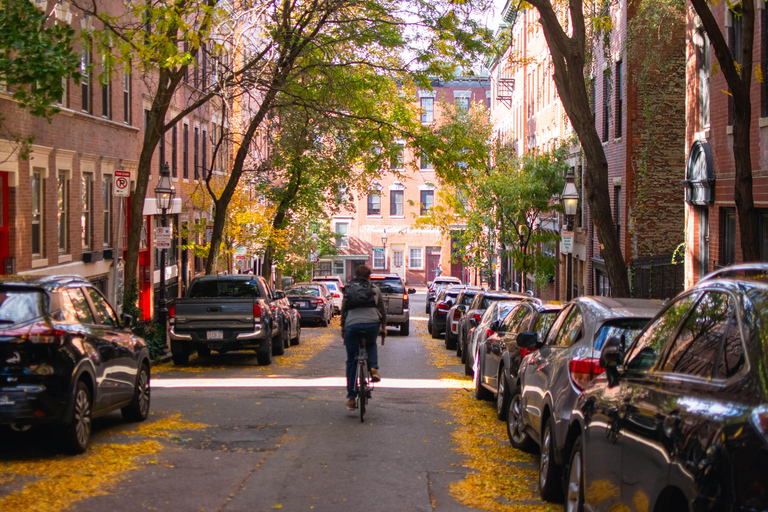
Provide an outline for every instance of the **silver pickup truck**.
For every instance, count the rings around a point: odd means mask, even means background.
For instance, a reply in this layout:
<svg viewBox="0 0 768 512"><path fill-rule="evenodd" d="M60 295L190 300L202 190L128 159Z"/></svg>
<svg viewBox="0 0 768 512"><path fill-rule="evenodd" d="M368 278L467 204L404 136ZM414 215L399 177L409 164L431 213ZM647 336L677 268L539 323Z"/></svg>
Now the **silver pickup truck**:
<svg viewBox="0 0 768 512"><path fill-rule="evenodd" d="M249 275L210 275L197 278L190 283L186 298L176 299L169 309L171 351L174 364L183 365L188 363L190 355L195 349L200 356L208 356L213 349L220 353L236 350L255 350L259 364L264 365L271 364L275 344L279 345L278 351L282 353L283 343L281 326L272 307L274 299L273 292L262 277Z"/></svg>

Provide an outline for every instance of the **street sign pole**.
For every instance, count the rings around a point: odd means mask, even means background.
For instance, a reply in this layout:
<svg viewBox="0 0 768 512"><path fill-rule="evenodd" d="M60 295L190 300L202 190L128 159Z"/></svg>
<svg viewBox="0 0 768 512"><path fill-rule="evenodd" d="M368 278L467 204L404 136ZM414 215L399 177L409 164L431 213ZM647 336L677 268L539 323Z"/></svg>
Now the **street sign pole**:
<svg viewBox="0 0 768 512"><path fill-rule="evenodd" d="M115 253L113 256L112 281L112 291L111 296L112 304L120 315L122 313L122 300L119 296L122 291L122 283L120 283L118 268L122 259L122 220L124 213L124 200L123 196L118 196L118 212L116 236L115 247Z"/></svg>

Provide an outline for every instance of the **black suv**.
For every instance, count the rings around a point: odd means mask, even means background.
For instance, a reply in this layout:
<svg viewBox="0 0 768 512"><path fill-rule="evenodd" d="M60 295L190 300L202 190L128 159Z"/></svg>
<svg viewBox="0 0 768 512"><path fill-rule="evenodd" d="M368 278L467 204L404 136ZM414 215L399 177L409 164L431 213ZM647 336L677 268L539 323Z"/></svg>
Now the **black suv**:
<svg viewBox="0 0 768 512"><path fill-rule="evenodd" d="M603 510L633 507L642 499L646 510L698 511L703 510L751 511L768 509L768 321L768 264L751 264L724 268L702 279L697 285L675 297L637 336L624 352L622 337L606 336L599 361L606 371L583 390L573 408L567 442L570 447L566 476L567 510ZM599 485L601 492L590 492Z"/></svg>
<svg viewBox="0 0 768 512"><path fill-rule="evenodd" d="M150 412L150 357L145 341L126 329L131 320L126 314L121 322L106 299L85 279L75 276L59 276L31 277L10 276L0 278L0 422L20 431L37 424L59 424L65 448L72 453L84 453L90 441L93 418L120 409L127 421L144 421Z"/></svg>

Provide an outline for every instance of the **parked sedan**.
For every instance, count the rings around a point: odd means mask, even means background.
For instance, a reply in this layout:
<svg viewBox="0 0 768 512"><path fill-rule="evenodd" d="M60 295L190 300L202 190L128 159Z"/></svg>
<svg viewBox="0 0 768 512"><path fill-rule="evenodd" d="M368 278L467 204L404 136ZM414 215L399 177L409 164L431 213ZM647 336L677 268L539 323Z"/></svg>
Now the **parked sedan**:
<svg viewBox="0 0 768 512"><path fill-rule="evenodd" d="M299 313L303 322L311 321L320 323L323 327L327 327L331 321L333 308L332 297L328 289L325 284L318 282L310 282L308 283L301 283L288 287L285 291L286 296Z"/></svg>
<svg viewBox="0 0 768 512"><path fill-rule="evenodd" d="M474 363L476 360L476 347L484 345L486 339L497 331L508 314L521 302L517 300L509 300L495 302L487 309L478 325L470 330L469 339L466 350L467 354L464 365L466 375L470 376L474 376Z"/></svg>
<svg viewBox="0 0 768 512"><path fill-rule="evenodd" d="M474 286L466 286L459 294L454 304L446 315L445 338L445 345L448 350L457 350L458 330L458 325L465 312L473 300L475 296L484 289Z"/></svg>
<svg viewBox="0 0 768 512"><path fill-rule="evenodd" d="M0 357L4 364L0 368L0 424L22 429L41 424L56 424L67 452L82 453L87 449L91 436L93 418L119 410L127 421L143 421L148 417L150 405L150 370L149 353L145 341L129 332L130 317L125 314L121 322L106 299L85 279L73 276L18 277L8 276L0 279Z"/></svg>
<svg viewBox="0 0 768 512"><path fill-rule="evenodd" d="M445 331L446 325L446 316L448 312L454 304L460 292L464 289L464 285L452 285L441 290L437 295L435 299L432 303L430 315L428 322L428 331L431 335L433 339L439 339L441 334Z"/></svg>
<svg viewBox="0 0 768 512"><path fill-rule="evenodd" d="M522 437L527 434L541 448L539 488L541 498L547 500L559 500L563 494L562 471L566 456L566 441L570 414L580 393L593 378L604 371L599 361L603 340L607 334L623 336L631 341L647 323L661 308L662 302L653 300L595 297L578 297L564 308L547 335L546 341L542 346L536 333L518 333L517 346L524 348L540 348L522 360L519 372L519 382L510 384L510 389L521 389L519 417L509 418ZM510 400L519 400L513 395Z"/></svg>
<svg viewBox="0 0 768 512"><path fill-rule="evenodd" d="M701 511L708 510L749 511L768 510L768 378L764 370L768 367L768 264L729 267L709 276L675 298L623 352L619 332L605 335L601 361L606 367L606 372L583 391L573 409L566 447L568 451L567 510L637 509L637 496L642 496L647 510ZM735 269L751 269L751 276L724 277ZM584 492L600 484L603 493Z"/></svg>
<svg viewBox="0 0 768 512"><path fill-rule="evenodd" d="M500 301L518 301L530 299L530 295L511 292L488 290L490 291L482 291L475 295L474 299L460 319L458 324L457 341L456 347L457 355L461 357L462 363L466 363L466 348L470 340L469 333L471 329L479 324L485 312L492 303Z"/></svg>
<svg viewBox="0 0 768 512"><path fill-rule="evenodd" d="M426 306L426 313L430 314L431 310L431 306L437 295L443 288L454 285L461 285L461 281L457 278L449 276L439 276L429 286L427 291Z"/></svg>
<svg viewBox="0 0 768 512"><path fill-rule="evenodd" d="M282 315L283 327L286 339L290 345L297 345L300 343L301 325L301 316L291 301L287 297L284 291L275 290L273 304L281 310Z"/></svg>
<svg viewBox="0 0 768 512"><path fill-rule="evenodd" d="M477 346L474 377L475 397L479 399L492 399L495 395L497 418L506 421L508 408L513 394L517 397L521 396L518 390L510 389L510 383L517 382L521 360L532 350L517 346L517 334L523 332L535 332L540 339L544 339L555 319L563 307L561 302L548 302L530 298L518 305L504 320L497 332L488 337L483 345ZM520 449L526 448L513 442L513 446ZM519 408L519 400L515 406Z"/></svg>

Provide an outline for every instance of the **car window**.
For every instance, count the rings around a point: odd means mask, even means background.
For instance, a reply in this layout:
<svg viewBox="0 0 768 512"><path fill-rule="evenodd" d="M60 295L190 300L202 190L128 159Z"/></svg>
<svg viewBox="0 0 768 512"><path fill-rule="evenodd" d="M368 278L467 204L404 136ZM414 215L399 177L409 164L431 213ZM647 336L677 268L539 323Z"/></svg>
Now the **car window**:
<svg viewBox="0 0 768 512"><path fill-rule="evenodd" d="M300 288L291 288L286 291L286 296L313 297L319 297L320 293L318 288L310 287L302 287Z"/></svg>
<svg viewBox="0 0 768 512"><path fill-rule="evenodd" d="M483 307L484 300L485 294L483 293L479 293L474 296L474 297L468 309L487 309L487 306Z"/></svg>
<svg viewBox="0 0 768 512"><path fill-rule="evenodd" d="M329 290L332 291L337 291L338 289L337 285L335 283L327 282L328 283L324 283Z"/></svg>
<svg viewBox="0 0 768 512"><path fill-rule="evenodd" d="M550 328L557 317L559 310L549 310L547 311L541 311L536 319L533 331L531 332L537 332L539 340L544 340Z"/></svg>
<svg viewBox="0 0 768 512"><path fill-rule="evenodd" d="M574 305L568 313L563 322L561 327L555 336L553 346L569 347L579 340L583 335L583 319L581 311L578 305Z"/></svg>
<svg viewBox="0 0 768 512"><path fill-rule="evenodd" d="M0 289L0 324L14 324L36 319L44 315L48 309L48 297L46 293L41 290L25 289L20 287L2 286Z"/></svg>
<svg viewBox="0 0 768 512"><path fill-rule="evenodd" d="M467 306L471 305L474 299L475 295L478 293L474 292L465 292L462 298L461 304L463 305L467 305Z"/></svg>
<svg viewBox="0 0 768 512"><path fill-rule="evenodd" d="M505 332L512 333L520 332L523 325L528 326L528 320L532 315L530 308L525 305L519 305L515 310L509 313L502 324L501 330Z"/></svg>
<svg viewBox="0 0 768 512"><path fill-rule="evenodd" d="M735 306L733 298L729 294L718 292L707 292L702 296L691 314L687 318L670 349L662 367L662 371L690 375L707 378L712 376L716 358L719 354L721 345L728 330L732 319L735 319Z"/></svg>
<svg viewBox="0 0 768 512"><path fill-rule="evenodd" d="M562 310L561 310L550 329L547 336L546 345L553 345L555 337L559 331L562 324L568 313L573 306L568 305Z"/></svg>
<svg viewBox="0 0 768 512"><path fill-rule="evenodd" d="M253 280L239 280L210 280L198 281L193 284L189 292L189 298L226 298L249 297L261 297L261 292L257 281Z"/></svg>
<svg viewBox="0 0 768 512"><path fill-rule="evenodd" d="M643 371L650 370L655 364L663 347L680 323L692 309L699 294L695 293L682 297L670 306L651 324L642 332L630 348L626 358L626 369L632 371Z"/></svg>
<svg viewBox="0 0 768 512"><path fill-rule="evenodd" d="M87 290L92 303L94 307L94 316L97 324L108 325L114 327L118 325L116 316L111 307L104 298L99 291L94 288L88 287Z"/></svg>
<svg viewBox="0 0 768 512"><path fill-rule="evenodd" d="M717 360L717 369L715 373L715 378L726 379L738 373L744 365L746 361L746 357L739 327L738 315L734 315L729 319L727 328L725 331L722 349Z"/></svg>
<svg viewBox="0 0 768 512"><path fill-rule="evenodd" d="M614 321L607 325L603 325L598 332L593 344L593 349L601 351L606 341L612 337L623 338L623 343L621 347L622 352L626 350L647 324L649 319L628 319L626 320Z"/></svg>
<svg viewBox="0 0 768 512"><path fill-rule="evenodd" d="M381 290L382 294L400 294L404 293L404 288L401 279L371 279L371 283L376 286Z"/></svg>
<svg viewBox="0 0 768 512"><path fill-rule="evenodd" d="M92 313L83 292L80 288L71 288L64 291L68 296L74 310L74 312L79 322L84 323L91 324L94 322Z"/></svg>

